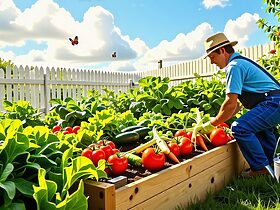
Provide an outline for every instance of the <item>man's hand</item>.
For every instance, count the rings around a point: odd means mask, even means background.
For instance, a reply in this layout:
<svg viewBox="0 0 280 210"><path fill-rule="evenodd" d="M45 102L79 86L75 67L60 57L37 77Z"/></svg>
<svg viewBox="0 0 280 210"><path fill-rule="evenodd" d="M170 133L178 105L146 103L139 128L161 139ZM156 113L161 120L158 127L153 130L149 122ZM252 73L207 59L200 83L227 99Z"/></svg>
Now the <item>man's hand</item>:
<svg viewBox="0 0 280 210"><path fill-rule="evenodd" d="M212 125L210 121L207 122L201 125L201 128L197 131L199 131L203 134L208 134L212 132L215 128L216 127Z"/></svg>

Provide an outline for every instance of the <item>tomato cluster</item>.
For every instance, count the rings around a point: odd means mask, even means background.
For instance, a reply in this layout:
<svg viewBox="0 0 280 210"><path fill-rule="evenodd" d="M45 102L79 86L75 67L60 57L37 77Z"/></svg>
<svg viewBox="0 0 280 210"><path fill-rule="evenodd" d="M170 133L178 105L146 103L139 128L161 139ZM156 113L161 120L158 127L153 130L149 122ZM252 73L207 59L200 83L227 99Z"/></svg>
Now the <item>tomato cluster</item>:
<svg viewBox="0 0 280 210"><path fill-rule="evenodd" d="M116 175L118 175L124 173L128 166L128 161L126 157L124 156L120 157L119 152L114 143L114 142L107 140L99 140L99 141L95 143L90 145L82 151L81 155L91 159L91 160L95 166L99 166L98 165L99 160L103 159L107 161L105 172L108 174L112 173Z"/></svg>
<svg viewBox="0 0 280 210"><path fill-rule="evenodd" d="M227 142L233 139L233 137L230 130L229 125L223 122L216 126L216 127L209 135L208 139L203 138L201 135L197 135L195 141L198 146L207 151L208 150L206 146L206 145L209 139L210 141L210 143L215 146L220 146L226 144L227 144ZM191 139L192 135L192 132L186 132L183 130L179 130L174 134L175 138L182 137L186 138ZM184 154L179 153L182 155ZM174 153L173 151L174 155L176 152Z"/></svg>
<svg viewBox="0 0 280 210"><path fill-rule="evenodd" d="M62 132L64 135L73 133L76 134L78 133L78 130L80 130L80 126L74 126L73 128L69 126L64 128L63 130L62 127L58 125L54 126L52 129L52 133L57 134L58 132Z"/></svg>

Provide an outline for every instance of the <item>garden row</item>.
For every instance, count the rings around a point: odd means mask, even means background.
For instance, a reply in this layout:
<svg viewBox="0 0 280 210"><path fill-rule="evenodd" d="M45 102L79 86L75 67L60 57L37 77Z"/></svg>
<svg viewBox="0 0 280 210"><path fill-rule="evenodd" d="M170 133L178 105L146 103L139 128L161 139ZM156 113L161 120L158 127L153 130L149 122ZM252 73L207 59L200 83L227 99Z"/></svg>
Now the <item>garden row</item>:
<svg viewBox="0 0 280 210"><path fill-rule="evenodd" d="M210 117L216 115L225 96L224 86L221 82L221 75L217 74L210 82L198 77L195 83L188 81L173 87L169 87L169 78L147 77L139 80L139 88L132 89L125 93L121 92L117 94L105 88L105 94L101 95L96 90L92 90L89 97L76 102L73 98L51 99L52 107L43 120L39 112L31 106L29 102L23 101L14 102L4 101L3 105L6 111L0 117L0 164L0 202L3 208L9 208L56 209L88 209L87 194L88 184L85 191L84 180L88 179L106 183L116 179L121 175L127 178L126 183L135 183L167 169L181 166L195 157L203 154L208 150L212 151L217 146L227 143L232 138L226 124L222 125L211 134L205 133L197 134L196 129L204 122L208 121Z"/></svg>

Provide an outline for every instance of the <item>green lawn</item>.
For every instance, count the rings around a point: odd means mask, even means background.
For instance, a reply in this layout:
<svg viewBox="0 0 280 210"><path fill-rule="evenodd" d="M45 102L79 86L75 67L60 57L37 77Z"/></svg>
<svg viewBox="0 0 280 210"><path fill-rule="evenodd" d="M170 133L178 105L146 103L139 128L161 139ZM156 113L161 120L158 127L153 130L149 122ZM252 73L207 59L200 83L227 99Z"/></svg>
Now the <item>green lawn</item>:
<svg viewBox="0 0 280 210"><path fill-rule="evenodd" d="M254 178L248 178L238 177L234 179L231 183L224 187L224 189L218 193L213 194L209 194L204 202L191 205L187 208L183 206L180 206L176 209L181 210L219 210L249 210L253 209L255 210L272 209L279 210L280 208L279 198L280 194L280 184L276 180L271 178L271 177L267 175Z"/></svg>

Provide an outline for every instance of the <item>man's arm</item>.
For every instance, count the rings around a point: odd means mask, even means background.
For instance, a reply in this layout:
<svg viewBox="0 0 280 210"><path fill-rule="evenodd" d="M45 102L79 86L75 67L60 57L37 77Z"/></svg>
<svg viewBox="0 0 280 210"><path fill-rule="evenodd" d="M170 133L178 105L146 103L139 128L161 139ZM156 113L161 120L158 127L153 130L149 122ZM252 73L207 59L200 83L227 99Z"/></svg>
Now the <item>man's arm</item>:
<svg viewBox="0 0 280 210"><path fill-rule="evenodd" d="M230 94L227 94L225 99L223 103L220 108L218 115L212 119L210 121L212 125L216 126L221 123L226 121L234 116L240 109L241 108L238 102L238 94L232 93L228 93Z"/></svg>

